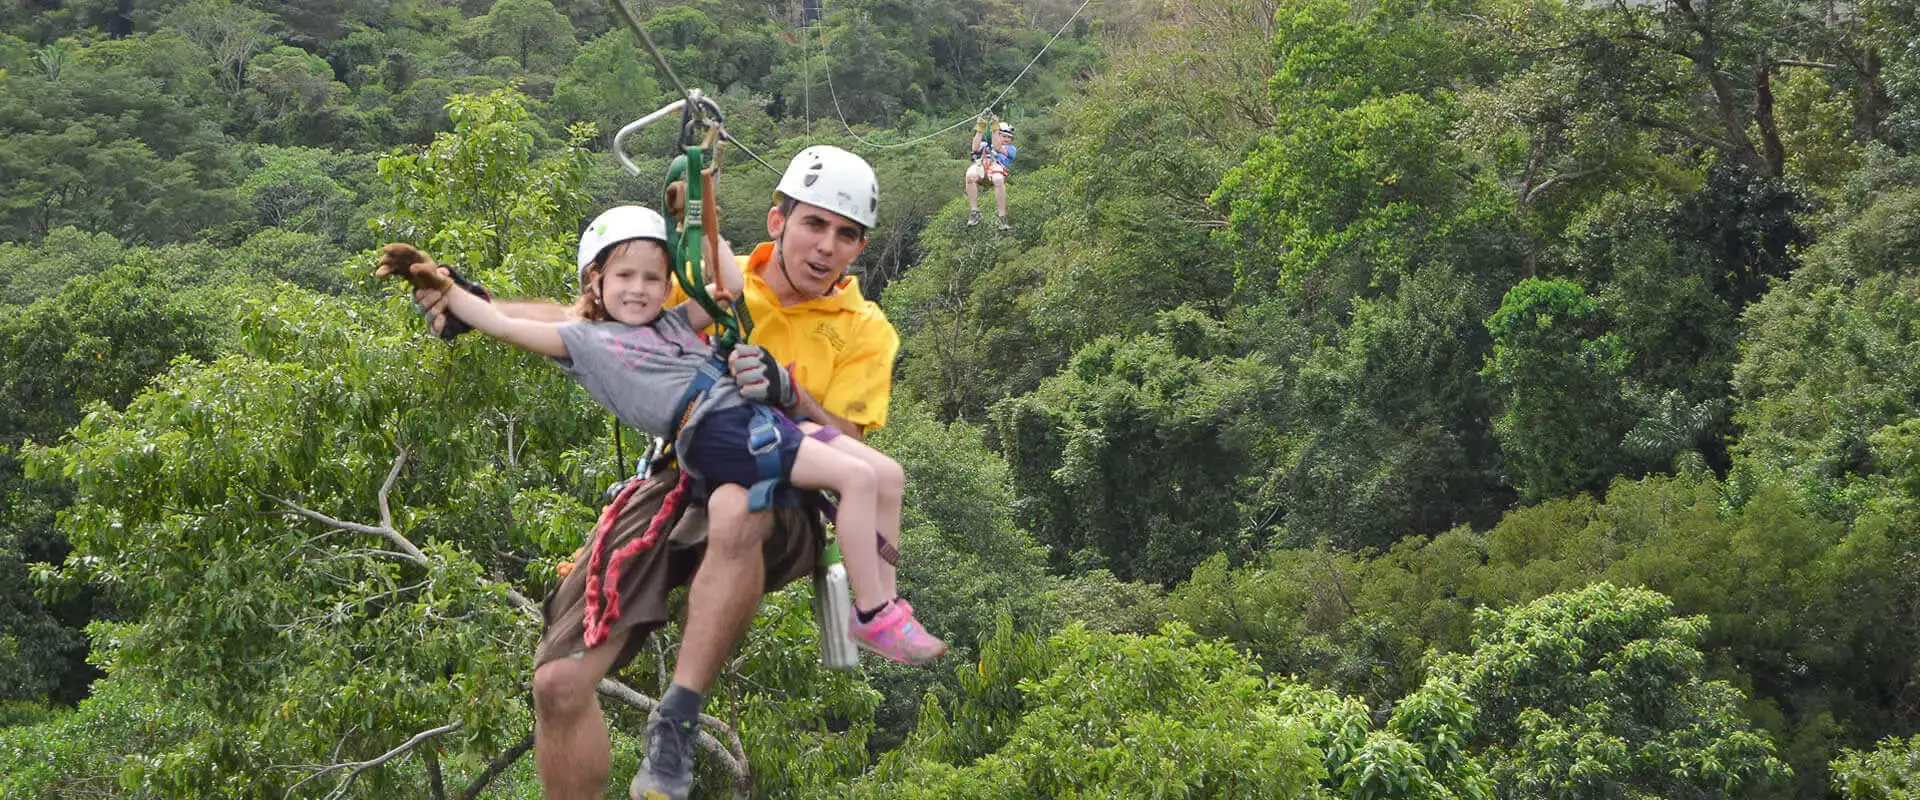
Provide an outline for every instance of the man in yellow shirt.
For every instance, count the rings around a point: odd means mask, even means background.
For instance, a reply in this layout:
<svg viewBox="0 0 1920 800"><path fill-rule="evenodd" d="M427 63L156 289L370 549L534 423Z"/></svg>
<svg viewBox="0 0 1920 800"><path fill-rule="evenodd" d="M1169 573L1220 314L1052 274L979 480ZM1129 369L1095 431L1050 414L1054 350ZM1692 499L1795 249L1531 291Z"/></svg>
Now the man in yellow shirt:
<svg viewBox="0 0 1920 800"><path fill-rule="evenodd" d="M610 769L610 744L595 690L599 680L631 659L648 634L665 623L667 591L690 582L686 624L670 688L648 720L645 759L629 790L635 800L681 800L691 788L693 743L705 694L746 629L762 595L812 572L825 531L814 508L789 505L748 516L745 525L722 525L709 537L703 508L683 509L664 544L638 554L622 568L616 585L620 612L606 641L590 649L583 643L590 570L574 569L544 604L545 629L535 654L535 756L546 798L599 798ZM791 396L788 412L830 425L825 434L863 436L886 421L898 335L846 270L864 247L877 215L877 181L870 165L854 154L828 145L802 149L782 176L766 219L770 240L742 260L747 283L742 295L756 324L749 343L736 347L728 363L746 397L775 404ZM608 552L640 534L678 481L678 471L663 463L604 528ZM506 314L535 319L564 320L567 308L547 301L494 301ZM431 292L415 293L436 332L446 325L444 299Z"/></svg>

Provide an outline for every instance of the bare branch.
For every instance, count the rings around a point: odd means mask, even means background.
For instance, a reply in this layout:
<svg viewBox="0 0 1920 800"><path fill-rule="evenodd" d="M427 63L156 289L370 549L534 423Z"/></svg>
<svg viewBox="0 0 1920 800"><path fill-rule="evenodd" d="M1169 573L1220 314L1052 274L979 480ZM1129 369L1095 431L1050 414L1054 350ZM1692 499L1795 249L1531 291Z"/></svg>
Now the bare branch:
<svg viewBox="0 0 1920 800"><path fill-rule="evenodd" d="M1537 186L1526 192L1521 201L1524 206L1530 204L1556 185L1573 181L1597 174L1603 171L1604 166L1574 172L1560 173L1555 175L1542 182Z"/></svg>
<svg viewBox="0 0 1920 800"><path fill-rule="evenodd" d="M519 741L516 745L492 760L488 765L461 794L460 800L476 800L482 791L496 778L533 748L534 742L533 734L529 733Z"/></svg>
<svg viewBox="0 0 1920 800"><path fill-rule="evenodd" d="M409 450L403 446L399 449L393 464L377 495L382 527L389 531L395 530L389 503L389 494L394 484L409 456Z"/></svg>
<svg viewBox="0 0 1920 800"><path fill-rule="evenodd" d="M1798 60L1784 59L1782 60L1776 60L1772 62L1774 66L1780 66L1801 67L1830 70L1838 70L1846 68L1841 65L1818 62L1804 61Z"/></svg>
<svg viewBox="0 0 1920 800"><path fill-rule="evenodd" d="M285 507L291 513L341 530L383 537L401 551L390 554L421 567L430 569L431 563L423 551L393 527L389 498L390 492L409 456L409 451L401 446L391 469L377 494L382 524L374 526L340 520L276 496L266 496ZM515 607L527 613L539 614L538 605L509 585L501 583L501 588Z"/></svg>
<svg viewBox="0 0 1920 800"><path fill-rule="evenodd" d="M1695 131L1683 125L1643 116L1639 116L1634 119L1636 123L1649 127L1676 133L1700 143L1724 150L1730 153L1736 152L1737 148L1732 142Z"/></svg>
<svg viewBox="0 0 1920 800"><path fill-rule="evenodd" d="M418 733L402 744L371 760L336 764L324 767L288 788L285 797L291 797L294 791L306 783L326 775L343 770L348 771L333 791L326 796L326 800L336 800L344 795L358 776L370 769L377 767L437 736L457 730L462 727L462 723L456 722Z"/></svg>
<svg viewBox="0 0 1920 800"><path fill-rule="evenodd" d="M379 536L390 536L392 530L343 521L293 503L282 498L269 496L273 500L288 508L293 513L341 530ZM416 563L425 564L424 557ZM413 560L413 556L409 552L408 559Z"/></svg>
<svg viewBox="0 0 1920 800"><path fill-rule="evenodd" d="M751 796L751 776L741 740L731 726L715 717L703 713L698 717L702 728L696 740L697 745L718 761L733 779L735 797L744 798ZM658 706L658 701L612 679L602 679L597 686L599 693L621 701L634 708L650 713ZM717 731L728 739L727 744L723 745L711 731Z"/></svg>

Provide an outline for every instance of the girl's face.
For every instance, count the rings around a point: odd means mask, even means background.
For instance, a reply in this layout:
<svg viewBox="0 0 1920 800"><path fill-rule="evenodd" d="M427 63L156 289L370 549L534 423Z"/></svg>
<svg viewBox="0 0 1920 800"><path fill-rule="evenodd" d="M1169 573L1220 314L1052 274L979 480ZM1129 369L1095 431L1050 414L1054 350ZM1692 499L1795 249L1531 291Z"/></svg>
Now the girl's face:
<svg viewBox="0 0 1920 800"><path fill-rule="evenodd" d="M613 247L602 266L602 279L596 282L601 302L609 317L629 325L646 325L658 317L669 294L671 283L665 248L660 243L650 240L629 240Z"/></svg>

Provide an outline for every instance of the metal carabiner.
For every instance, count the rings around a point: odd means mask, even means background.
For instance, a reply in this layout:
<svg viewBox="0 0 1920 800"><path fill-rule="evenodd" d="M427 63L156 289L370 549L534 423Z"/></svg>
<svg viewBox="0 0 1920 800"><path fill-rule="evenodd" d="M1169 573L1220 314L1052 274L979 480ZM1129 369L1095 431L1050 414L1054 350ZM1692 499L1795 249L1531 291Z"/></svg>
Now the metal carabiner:
<svg viewBox="0 0 1920 800"><path fill-rule="evenodd" d="M636 176L642 176L642 170L625 151L624 140L647 125L657 121L687 106L688 100L683 98L661 108L622 127L615 135L612 149L617 159L623 167Z"/></svg>

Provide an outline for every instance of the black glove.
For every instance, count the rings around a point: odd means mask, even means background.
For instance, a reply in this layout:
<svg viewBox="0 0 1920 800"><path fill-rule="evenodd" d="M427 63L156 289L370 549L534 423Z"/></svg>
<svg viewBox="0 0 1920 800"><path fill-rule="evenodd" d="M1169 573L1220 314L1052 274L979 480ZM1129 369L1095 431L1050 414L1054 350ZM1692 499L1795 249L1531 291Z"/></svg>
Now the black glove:
<svg viewBox="0 0 1920 800"><path fill-rule="evenodd" d="M728 359L729 370L738 384L741 395L748 400L784 409L792 406L796 400L795 390L790 373L769 352L756 345L742 344L734 347Z"/></svg>
<svg viewBox="0 0 1920 800"><path fill-rule="evenodd" d="M482 299L490 302L492 298L490 292L481 285L466 278L450 265L439 265L446 269L453 285L461 288ZM440 312L444 319L441 329L437 334L442 340L451 341L458 336L471 330L470 326L449 311ZM431 326L432 314L422 303L419 307Z"/></svg>

